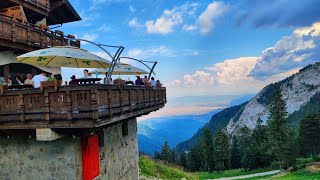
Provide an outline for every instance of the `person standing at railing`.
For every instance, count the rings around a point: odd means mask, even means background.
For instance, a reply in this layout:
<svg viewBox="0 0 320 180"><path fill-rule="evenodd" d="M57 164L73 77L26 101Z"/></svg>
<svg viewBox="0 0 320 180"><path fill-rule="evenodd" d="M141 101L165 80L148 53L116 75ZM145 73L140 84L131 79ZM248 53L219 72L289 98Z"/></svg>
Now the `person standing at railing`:
<svg viewBox="0 0 320 180"><path fill-rule="evenodd" d="M32 82L33 80L33 84L31 84L35 87L33 88L38 88L40 87L40 83L41 81L45 81L47 80L47 76L46 72L42 72L42 73L37 75L33 77Z"/></svg>
<svg viewBox="0 0 320 180"><path fill-rule="evenodd" d="M32 80L32 74L27 74L27 78L24 82L25 85L32 85L33 81Z"/></svg>
<svg viewBox="0 0 320 180"><path fill-rule="evenodd" d="M154 78L155 77L151 77L151 79L150 83L151 87L156 87L157 83Z"/></svg>

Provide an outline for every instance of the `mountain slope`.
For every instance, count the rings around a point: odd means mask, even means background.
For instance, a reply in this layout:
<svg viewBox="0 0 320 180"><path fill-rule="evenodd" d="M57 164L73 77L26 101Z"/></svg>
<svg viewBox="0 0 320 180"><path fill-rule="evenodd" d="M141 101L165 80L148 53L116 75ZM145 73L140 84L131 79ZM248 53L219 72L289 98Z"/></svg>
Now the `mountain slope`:
<svg viewBox="0 0 320 180"><path fill-rule="evenodd" d="M280 85L283 97L286 103L287 109L289 115L288 119L291 125L297 126L302 117L311 112L315 112L319 110L320 106L319 100L320 98L319 91L320 93L320 63L316 63L302 69L297 73L283 80L273 84L271 84L262 89L258 94L247 103L242 104L243 107L235 106L227 109L228 111L223 110L219 114L223 117L227 117L222 119L215 115L209 123L204 127L209 127L214 133L218 127L217 126L217 122L223 122L220 126L220 128L226 128L229 134L233 134L240 127L246 126L252 129L256 126L259 116L266 123L268 116L268 106L270 103L270 96L272 95L274 87ZM197 135L201 135L202 128L195 136L185 142L182 143L177 146L178 151L180 152L186 149L196 142ZM236 111L229 111L234 107Z"/></svg>
<svg viewBox="0 0 320 180"><path fill-rule="evenodd" d="M190 148L192 145L197 143L201 137L205 128L210 128L214 135L214 133L219 129L217 128L222 128L226 127L230 120L230 119L234 119L236 121L239 116L242 112L247 102L244 103L240 105L227 108L216 114L212 116L211 120L202 128L195 134L192 137L192 138L179 144L176 148L177 152L179 152L179 153Z"/></svg>
<svg viewBox="0 0 320 180"><path fill-rule="evenodd" d="M176 146L179 143L189 138L200 128L208 122L213 115L220 110L216 110L214 111L200 115L189 115L169 117L154 118L147 120L138 122L138 135L139 151L150 155L154 155L153 154L155 150L160 151L162 146L165 141L168 141L169 145L172 147Z"/></svg>

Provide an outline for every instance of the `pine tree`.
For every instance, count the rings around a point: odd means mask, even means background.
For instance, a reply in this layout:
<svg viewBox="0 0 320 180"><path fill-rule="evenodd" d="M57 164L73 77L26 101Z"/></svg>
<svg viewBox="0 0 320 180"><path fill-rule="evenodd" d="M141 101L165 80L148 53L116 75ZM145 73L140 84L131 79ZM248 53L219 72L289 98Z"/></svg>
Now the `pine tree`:
<svg viewBox="0 0 320 180"><path fill-rule="evenodd" d="M251 169L260 168L266 167L270 165L270 163L272 160L272 156L268 153L270 148L268 140L267 127L262 125L262 120L259 118L257 122L258 123L256 127L253 131L250 140L248 155L249 160L247 168Z"/></svg>
<svg viewBox="0 0 320 180"><path fill-rule="evenodd" d="M154 159L161 160L161 156L160 152L156 151L154 153Z"/></svg>
<svg viewBox="0 0 320 180"><path fill-rule="evenodd" d="M172 154L171 149L167 141L165 141L162 147L161 154L161 160L169 162L172 162Z"/></svg>
<svg viewBox="0 0 320 180"><path fill-rule="evenodd" d="M214 160L213 153L214 149L213 144L213 139L211 131L209 128L205 128L204 130L203 141L203 153L204 161L205 165L204 166L205 170L210 172L213 171L214 167Z"/></svg>
<svg viewBox="0 0 320 180"><path fill-rule="evenodd" d="M279 86L276 86L273 93L271 98L271 102L269 106L269 115L267 123L268 123L268 135L272 153L279 162L280 166L281 170L283 165L286 159L286 156L290 147L288 147L289 135L289 131L287 123L287 114L285 101L282 98L281 90Z"/></svg>
<svg viewBox="0 0 320 180"><path fill-rule="evenodd" d="M315 159L317 155L320 151L320 115L318 114L310 114L301 120L300 127L300 140L301 154L304 155L311 155Z"/></svg>
<svg viewBox="0 0 320 180"><path fill-rule="evenodd" d="M238 146L240 154L241 163L241 167L247 169L249 168L250 154L251 153L250 150L249 146L250 144L252 131L247 127L245 126L246 127L241 127L238 131L236 135L237 135L238 141L239 141Z"/></svg>
<svg viewBox="0 0 320 180"><path fill-rule="evenodd" d="M222 171L230 168L231 154L231 149L230 145L229 138L226 132L219 129L216 134L214 141L214 154L215 166L215 170Z"/></svg>
<svg viewBox="0 0 320 180"><path fill-rule="evenodd" d="M182 152L179 159L179 165L183 167L183 168L187 168L187 157L186 152Z"/></svg>
<svg viewBox="0 0 320 180"><path fill-rule="evenodd" d="M240 151L238 146L239 146L238 140L237 136L233 136L232 142L231 155L231 166L233 169L237 169L241 167L241 156Z"/></svg>
<svg viewBox="0 0 320 180"><path fill-rule="evenodd" d="M201 149L199 144L195 145L191 147L189 152L187 156L188 161L187 162L187 166L189 171L197 171L201 170L201 154L202 156L201 151Z"/></svg>

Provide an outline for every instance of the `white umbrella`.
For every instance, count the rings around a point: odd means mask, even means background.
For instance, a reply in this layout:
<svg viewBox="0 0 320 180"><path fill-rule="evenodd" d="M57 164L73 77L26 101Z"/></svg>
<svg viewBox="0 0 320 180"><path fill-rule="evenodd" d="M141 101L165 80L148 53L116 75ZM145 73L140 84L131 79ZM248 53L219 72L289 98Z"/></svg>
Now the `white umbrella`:
<svg viewBox="0 0 320 180"><path fill-rule="evenodd" d="M38 66L47 67L65 67L86 68L109 68L111 63L111 62L103 58L88 52L88 51L76 47L68 46L59 46L55 47L33 51L19 56L17 58L19 62L33 65Z"/></svg>
<svg viewBox="0 0 320 180"><path fill-rule="evenodd" d="M136 75L149 74L148 72L144 70L137 67L132 66L132 65L121 63L118 67L117 64L114 68L113 73L115 75ZM106 68L104 69L100 68L95 70L94 70L90 73L94 73L98 72L100 74L105 74L110 69Z"/></svg>

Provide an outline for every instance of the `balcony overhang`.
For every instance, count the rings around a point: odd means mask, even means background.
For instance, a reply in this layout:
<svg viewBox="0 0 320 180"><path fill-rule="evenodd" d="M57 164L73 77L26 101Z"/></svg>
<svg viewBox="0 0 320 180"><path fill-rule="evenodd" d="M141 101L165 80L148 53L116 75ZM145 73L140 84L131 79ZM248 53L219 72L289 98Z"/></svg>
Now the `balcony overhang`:
<svg viewBox="0 0 320 180"><path fill-rule="evenodd" d="M47 25L53 25L60 24L77 21L81 20L81 18L77 12L75 10L68 0L51 0L51 9L48 17L47 18Z"/></svg>

